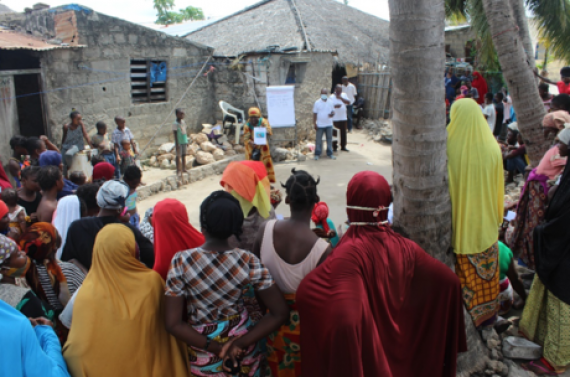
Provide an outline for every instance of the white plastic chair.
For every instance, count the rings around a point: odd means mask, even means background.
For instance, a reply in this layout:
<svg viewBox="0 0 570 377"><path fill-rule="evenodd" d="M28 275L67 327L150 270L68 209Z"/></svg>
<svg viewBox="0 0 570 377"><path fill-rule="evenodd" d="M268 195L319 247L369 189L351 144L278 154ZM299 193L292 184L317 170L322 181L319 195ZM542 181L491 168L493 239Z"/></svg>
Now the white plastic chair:
<svg viewBox="0 0 570 377"><path fill-rule="evenodd" d="M219 105L223 113L223 130L230 130L232 127L232 123L228 123L228 126L224 120L228 117L234 119L233 125L235 128L235 143L238 144L241 131L246 121L245 115L244 111L236 108L224 101L219 101ZM229 112L228 109L235 113L241 114L242 123L240 123L237 115Z"/></svg>

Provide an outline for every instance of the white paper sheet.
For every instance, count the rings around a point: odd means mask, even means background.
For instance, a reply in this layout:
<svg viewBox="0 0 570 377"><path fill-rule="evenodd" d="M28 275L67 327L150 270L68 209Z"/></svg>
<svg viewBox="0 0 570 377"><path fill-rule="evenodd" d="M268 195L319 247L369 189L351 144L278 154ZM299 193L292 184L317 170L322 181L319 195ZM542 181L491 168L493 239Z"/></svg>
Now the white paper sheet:
<svg viewBox="0 0 570 377"><path fill-rule="evenodd" d="M254 144L257 145L267 145L267 129L263 127L255 127L254 130Z"/></svg>

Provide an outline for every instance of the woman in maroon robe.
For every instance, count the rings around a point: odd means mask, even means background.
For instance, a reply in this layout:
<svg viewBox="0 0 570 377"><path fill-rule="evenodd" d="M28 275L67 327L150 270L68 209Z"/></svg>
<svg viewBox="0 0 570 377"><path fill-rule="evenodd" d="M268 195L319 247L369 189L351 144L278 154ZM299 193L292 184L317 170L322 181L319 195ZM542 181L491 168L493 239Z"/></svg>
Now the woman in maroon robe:
<svg viewBox="0 0 570 377"><path fill-rule="evenodd" d="M296 294L301 323L302 375L314 377L358 377L371 376L394 377L415 377L420 376L455 377L457 352L467 351L460 283L457 277L448 267L430 256L415 243L393 232L386 222L388 207L391 201L390 185L378 173L367 171L356 174L348 185L347 199L350 227L330 257L303 280Z"/></svg>

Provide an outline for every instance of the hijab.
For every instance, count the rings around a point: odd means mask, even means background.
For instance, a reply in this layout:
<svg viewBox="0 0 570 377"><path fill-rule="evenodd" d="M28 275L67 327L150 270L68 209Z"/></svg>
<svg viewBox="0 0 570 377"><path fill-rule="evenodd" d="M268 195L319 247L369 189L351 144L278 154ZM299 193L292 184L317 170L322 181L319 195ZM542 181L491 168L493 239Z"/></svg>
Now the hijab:
<svg viewBox="0 0 570 377"><path fill-rule="evenodd" d="M570 115L568 112L561 110L546 114L543 120L543 127L548 128L552 128L560 130L564 129L566 123L570 123Z"/></svg>
<svg viewBox="0 0 570 377"><path fill-rule="evenodd" d="M473 76L472 87L476 88L478 92L479 98L475 100L479 104L483 104L485 100L485 96L488 91L488 86L486 81L483 77L478 71L474 71Z"/></svg>
<svg viewBox="0 0 570 377"><path fill-rule="evenodd" d="M327 234L330 230L328 224L327 219L329 215L329 210L328 205L324 202L316 203L313 209L311 218L315 225L320 225Z"/></svg>
<svg viewBox="0 0 570 377"><path fill-rule="evenodd" d="M9 210L7 206L4 202L0 200L0 219L7 215L9 212Z"/></svg>
<svg viewBox="0 0 570 377"><path fill-rule="evenodd" d="M154 208L153 218L155 241L155 260L154 269L165 281L173 258L176 253L195 248L205 243L205 237L190 224L186 208L180 201L173 199L167 199L158 202Z"/></svg>
<svg viewBox="0 0 570 377"><path fill-rule="evenodd" d="M164 323L164 283L156 272L145 267L136 257L136 242L132 230L121 224L108 224L98 233L94 247L92 266L75 300L73 312L73 323L63 353L70 372L74 377L134 375L142 377L160 376L188 376L189 372L186 359L186 347L167 332Z"/></svg>
<svg viewBox="0 0 570 377"><path fill-rule="evenodd" d="M230 163L224 171L220 184L234 196L238 200L243 211L244 217L248 217L251 210L255 207L259 214L266 220L269 216L271 211L270 192L270 184L265 166L262 162L254 161L240 161Z"/></svg>
<svg viewBox="0 0 570 377"><path fill-rule="evenodd" d="M57 208L53 224L61 237L62 242L56 253L56 258L61 260L61 255L66 242L68 229L72 222L81 218L81 207L79 198L75 195L71 195L63 198L58 201Z"/></svg>
<svg viewBox="0 0 570 377"><path fill-rule="evenodd" d="M97 202L99 207L103 209L116 210L120 211L124 209L129 190L128 186L122 182L116 181L107 181L102 185L97 194Z"/></svg>
<svg viewBox="0 0 570 377"><path fill-rule="evenodd" d="M449 185L452 208L452 245L456 254L474 254L483 252L493 245L498 239L498 228L503 220L504 192L504 183L503 162L500 149L478 105L473 100L465 99L454 102L451 108L451 121L447 128L448 135L447 146Z"/></svg>
<svg viewBox="0 0 570 377"><path fill-rule="evenodd" d="M11 184L9 179L1 163L0 164L0 188L3 189L9 188L13 188L12 184Z"/></svg>

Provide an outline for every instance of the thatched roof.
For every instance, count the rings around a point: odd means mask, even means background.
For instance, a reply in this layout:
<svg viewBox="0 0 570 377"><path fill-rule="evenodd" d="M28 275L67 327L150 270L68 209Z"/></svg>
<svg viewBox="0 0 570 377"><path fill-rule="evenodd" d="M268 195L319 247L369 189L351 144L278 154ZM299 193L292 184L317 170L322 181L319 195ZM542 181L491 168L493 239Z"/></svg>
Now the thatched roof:
<svg viewBox="0 0 570 377"><path fill-rule="evenodd" d="M214 47L216 56L237 56L244 53L266 50L270 46L279 46L281 50L296 47L298 51L337 51L339 63L365 63L387 62L389 54L389 22L333 0L264 0L243 10L212 23L185 36L188 39Z"/></svg>

